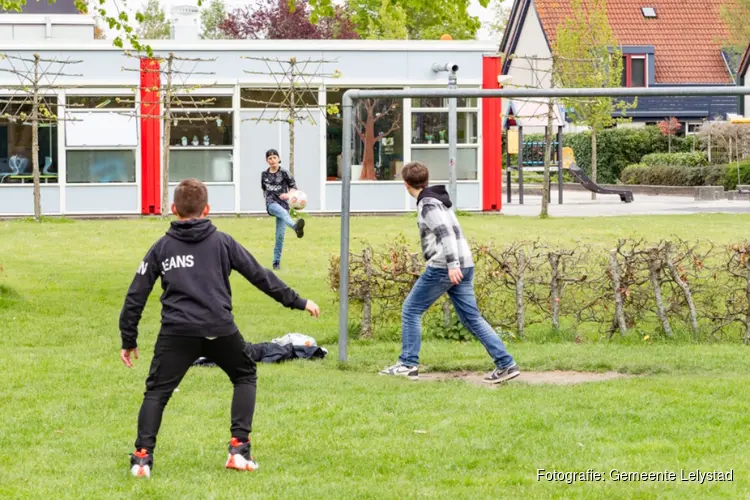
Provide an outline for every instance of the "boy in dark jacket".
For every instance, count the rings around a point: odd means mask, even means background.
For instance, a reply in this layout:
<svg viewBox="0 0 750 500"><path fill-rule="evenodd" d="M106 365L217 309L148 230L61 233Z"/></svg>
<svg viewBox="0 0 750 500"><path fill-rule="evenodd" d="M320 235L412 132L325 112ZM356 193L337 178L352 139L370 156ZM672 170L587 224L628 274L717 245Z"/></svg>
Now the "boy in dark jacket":
<svg viewBox="0 0 750 500"><path fill-rule="evenodd" d="M245 342L234 321L229 276L234 269L262 291L288 308L306 310L314 317L319 317L320 310L314 302L303 299L271 272L260 266L253 256L230 236L217 230L207 217L210 209L205 185L197 179L185 179L175 188L172 212L180 219L172 223L166 234L153 245L144 258L128 291L119 321L122 340L121 360L128 367L132 367L131 354L138 359L137 337L139 321L149 295L157 278L161 277L162 293L161 329L157 339L138 421L138 434L135 442L136 452L131 455L130 470L134 476L149 477L153 466L153 454L164 409L172 394L194 361L201 356L209 357L228 375L234 387L231 409L231 437L226 468L248 471L256 470L258 466L251 456L250 435L256 395L256 364L244 352Z"/></svg>
<svg viewBox="0 0 750 500"><path fill-rule="evenodd" d="M426 166L419 162L412 162L403 167L402 176L409 194L417 200L417 211L422 253L427 263L426 270L418 279L404 303L402 313L402 353L397 363L380 371L381 375L402 376L412 380L418 380L419 353L421 345L421 317L435 301L447 293L462 324L481 342L497 367L483 379L487 383L498 384L519 376L520 370L500 338L482 316L478 309L473 285L474 265L469 245L463 234L457 218L450 209L452 204L444 186L429 187L429 172Z"/></svg>
<svg viewBox="0 0 750 500"><path fill-rule="evenodd" d="M273 256L273 270L280 270L280 262L283 249L286 228L288 227L294 230L298 238L304 237L305 219L300 219L294 222L290 215L289 198L297 189L296 182L289 172L280 168L280 160L278 152L274 149L269 149L266 153L266 158L269 168L263 171L261 175L261 186L266 203L267 213L276 218L275 246Z"/></svg>

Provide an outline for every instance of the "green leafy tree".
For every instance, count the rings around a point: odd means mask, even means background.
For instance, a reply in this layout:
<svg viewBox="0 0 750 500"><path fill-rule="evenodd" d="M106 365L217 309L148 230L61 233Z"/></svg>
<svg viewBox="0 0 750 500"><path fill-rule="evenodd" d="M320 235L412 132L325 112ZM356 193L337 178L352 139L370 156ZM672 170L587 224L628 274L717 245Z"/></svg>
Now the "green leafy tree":
<svg viewBox="0 0 750 500"><path fill-rule="evenodd" d="M369 18L366 34L367 39L378 40L402 40L408 38L407 19L406 13L401 6L392 4L391 0L382 0L381 6L378 12L377 18Z"/></svg>
<svg viewBox="0 0 750 500"><path fill-rule="evenodd" d="M750 0L728 0L721 8L721 14L723 19L727 26L729 33L728 43L740 52L744 51L747 47L750 40Z"/></svg>
<svg viewBox="0 0 750 500"><path fill-rule="evenodd" d="M170 39L170 23L167 21L165 12L159 0L148 0L144 10L140 12L139 23L136 33L139 38L143 40L149 40Z"/></svg>
<svg viewBox="0 0 750 500"><path fill-rule="evenodd" d="M202 28L201 39L225 39L229 37L219 28L227 17L227 9L224 0L212 0L206 8L202 9L200 15Z"/></svg>
<svg viewBox="0 0 750 500"><path fill-rule="evenodd" d="M608 88L621 86L622 68L622 52L618 47L607 16L606 0L571 0L572 15L557 27L556 37L552 45L553 59L553 81L556 86L571 88ZM574 123L587 126L591 129L592 167L592 181L597 182L597 134L617 121L612 115L617 110L624 111L635 106L637 101L629 102L608 97L578 98L563 99L563 104L568 111ZM597 197L592 192L592 200Z"/></svg>
<svg viewBox="0 0 750 500"><path fill-rule="evenodd" d="M510 8L505 0L491 0L488 8L490 9L492 18L491 19L486 26L491 36L495 39L501 39L508 22L510 13Z"/></svg>
<svg viewBox="0 0 750 500"><path fill-rule="evenodd" d="M471 0L390 0L391 9L387 10L383 9L383 0L348 0L348 7L352 15L352 20L359 34L364 38L379 38L381 33L385 32L398 22L393 19L402 17L401 12L405 15L406 30L409 39L437 39L444 34L449 34L454 39L474 39L481 24L478 18L469 14L468 9ZM478 0L484 8L488 5L490 0ZM311 1L310 5L315 9L314 5L318 3ZM393 8L401 9L393 13ZM375 29L374 35L370 29Z"/></svg>

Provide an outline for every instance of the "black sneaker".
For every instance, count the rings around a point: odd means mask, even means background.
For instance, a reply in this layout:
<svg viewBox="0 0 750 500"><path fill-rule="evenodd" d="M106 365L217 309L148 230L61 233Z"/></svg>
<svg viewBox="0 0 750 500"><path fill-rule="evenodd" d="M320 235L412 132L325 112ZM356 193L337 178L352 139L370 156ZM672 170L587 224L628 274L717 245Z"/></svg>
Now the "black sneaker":
<svg viewBox="0 0 750 500"><path fill-rule="evenodd" d="M258 464L250 454L251 449L250 442L242 442L233 436L229 444L229 453L225 468L251 472L258 469Z"/></svg>
<svg viewBox="0 0 750 500"><path fill-rule="evenodd" d="M130 471L133 476L140 477L150 478L151 469L153 468L153 459L146 449L141 449L130 455Z"/></svg>
<svg viewBox="0 0 750 500"><path fill-rule="evenodd" d="M294 230L298 238L302 238L304 235L305 220L304 219L300 219L295 223Z"/></svg>
<svg viewBox="0 0 750 500"><path fill-rule="evenodd" d="M280 263L278 262L273 262L273 270L280 270Z"/></svg>
<svg viewBox="0 0 750 500"><path fill-rule="evenodd" d="M491 384L497 384L505 382L510 380L519 376L521 372L516 363L513 363L512 365L503 369L496 369L488 375L484 377L484 382Z"/></svg>

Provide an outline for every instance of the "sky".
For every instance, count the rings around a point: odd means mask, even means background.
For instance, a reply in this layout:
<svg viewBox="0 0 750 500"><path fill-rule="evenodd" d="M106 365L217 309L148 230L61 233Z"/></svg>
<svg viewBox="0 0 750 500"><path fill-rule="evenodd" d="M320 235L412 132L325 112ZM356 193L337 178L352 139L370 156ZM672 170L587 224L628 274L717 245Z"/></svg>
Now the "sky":
<svg viewBox="0 0 750 500"><path fill-rule="evenodd" d="M470 14L477 16L484 25L492 20L492 14L490 9L486 9L482 7L477 0L472 0L469 9ZM160 0L168 15L170 7L177 5L193 5L197 6L197 0ZM147 0L126 0L127 9L131 14L131 19L134 13L145 5ZM105 6L108 13L116 13L118 8L122 8L124 4L122 0L107 0ZM225 0L227 5L231 8L240 7L252 2L252 0ZM490 38L486 29L482 28L478 34L477 38L481 40L486 40ZM114 37L109 35L109 30L106 30L110 39ZM336 0L333 1L336 3L341 3ZM204 0L207 4L209 0Z"/></svg>

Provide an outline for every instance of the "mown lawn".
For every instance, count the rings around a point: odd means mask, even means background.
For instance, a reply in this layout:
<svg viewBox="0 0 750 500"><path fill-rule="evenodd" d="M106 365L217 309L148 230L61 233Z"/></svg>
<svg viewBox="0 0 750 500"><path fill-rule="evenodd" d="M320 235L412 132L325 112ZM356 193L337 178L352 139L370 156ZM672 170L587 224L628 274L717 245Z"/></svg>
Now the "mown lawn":
<svg viewBox="0 0 750 500"><path fill-rule="evenodd" d="M324 308L320 321L282 308L235 276L233 284L237 322L246 338L264 342L293 330L313 335L331 351L327 360L261 366L252 451L262 467L258 473L245 475L224 470L231 387L217 368L193 368L168 406L160 435L152 481L136 481L127 475L128 453L132 451L136 420L158 325L158 291L153 292L140 329L141 358L131 371L120 365L117 321L125 291L143 255L168 226L161 220L0 222L0 447L0 497L5 498L247 498L563 498L744 497L750 494L750 411L750 351L742 345L563 343L509 343L509 347L523 370L578 369L600 371L615 369L638 377L574 386L529 386L517 383L494 391L460 382L414 383L377 377L377 368L395 360L399 346L394 343L353 343L347 367L336 362L337 308L326 283L329 256L338 251L340 221L336 218L309 219L307 237L300 241L289 232L281 277ZM501 242L518 237L611 246L619 236L707 238L723 243L745 238L750 216L727 215L545 220L476 216L461 218L469 237ZM489 359L477 343L424 342L422 356L426 369L490 369ZM215 219L216 224L242 242L263 262L269 265L274 238L272 220L265 218ZM352 220L352 234L377 243L403 233L416 243L416 218L404 216L387 218L361 217ZM571 484L537 481L537 469L565 471L595 470L605 473L607 481ZM613 481L607 476L610 471L676 471L678 480L666 483ZM734 470L734 482L700 484L679 481L681 470Z"/></svg>

